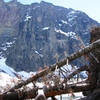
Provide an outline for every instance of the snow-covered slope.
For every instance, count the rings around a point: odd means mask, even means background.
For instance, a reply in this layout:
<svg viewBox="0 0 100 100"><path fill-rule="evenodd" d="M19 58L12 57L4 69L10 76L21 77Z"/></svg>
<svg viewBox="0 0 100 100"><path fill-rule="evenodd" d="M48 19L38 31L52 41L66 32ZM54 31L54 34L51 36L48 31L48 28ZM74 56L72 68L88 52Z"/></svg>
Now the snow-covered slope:
<svg viewBox="0 0 100 100"><path fill-rule="evenodd" d="M30 77L32 75L36 73L34 72L30 72L30 73L23 71L17 72L12 68L7 65L6 64L6 58L2 57L0 59L0 73L3 73L7 74L12 77L16 77L20 76L21 78L26 79Z"/></svg>
<svg viewBox="0 0 100 100"><path fill-rule="evenodd" d="M6 91L10 88L12 87L20 81L20 80L29 78L30 76L34 74L35 73L29 72L31 73L24 72L26 71L17 72L13 69L7 65L6 65L5 61L6 63L6 57L5 59L2 55L0 58L0 93L2 93Z"/></svg>
<svg viewBox="0 0 100 100"><path fill-rule="evenodd" d="M8 74L10 76L15 77L19 76L24 79L26 79L30 77L34 74L36 74L36 72L30 72L30 73L23 71L17 72L13 69L7 65L6 66L5 60L6 62L6 58L2 57L1 56L0 63L0 72L2 72ZM72 69L71 65L68 65L67 67L70 71L72 73L76 68L77 70L77 66L75 69ZM81 74L81 78L82 77L86 78L87 77L86 72L82 72ZM66 68L66 65L62 67L62 70L65 66ZM56 72L56 74L57 74L57 73ZM69 74L70 74L70 73L69 72Z"/></svg>
<svg viewBox="0 0 100 100"><path fill-rule="evenodd" d="M5 62L6 60L6 58L2 57L1 56L0 63L0 72L2 72L14 77L17 75L16 71L8 66L7 66Z"/></svg>
<svg viewBox="0 0 100 100"><path fill-rule="evenodd" d="M36 72L29 72L29 73L25 71L21 71L16 73L21 76L21 78L25 80L32 76L36 74Z"/></svg>
<svg viewBox="0 0 100 100"><path fill-rule="evenodd" d="M18 78L9 76L8 74L1 72L0 73L0 93L2 93L15 85L15 83L19 82L18 81Z"/></svg>

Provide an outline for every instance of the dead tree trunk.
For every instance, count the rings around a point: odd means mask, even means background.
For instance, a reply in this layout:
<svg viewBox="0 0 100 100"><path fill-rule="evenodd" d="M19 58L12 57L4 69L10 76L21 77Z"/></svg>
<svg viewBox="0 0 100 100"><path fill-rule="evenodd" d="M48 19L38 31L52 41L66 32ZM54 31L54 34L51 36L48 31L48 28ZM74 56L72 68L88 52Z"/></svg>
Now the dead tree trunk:
<svg viewBox="0 0 100 100"><path fill-rule="evenodd" d="M15 89L21 88L22 86L27 84L33 81L35 81L39 78L45 75L46 75L52 71L54 71L56 68L56 66L59 68L65 65L67 60L71 61L76 59L82 56L83 55L87 54L88 53L93 50L93 49L98 48L100 47L100 40L98 40L94 42L88 46L87 46L84 48L73 54L69 56L63 60L53 65L49 66L49 68L45 69L38 73L34 76L30 78L25 81L22 82L17 85L16 85L13 87L8 91L6 92L13 91Z"/></svg>
<svg viewBox="0 0 100 100"><path fill-rule="evenodd" d="M19 90L11 92L10 92L0 95L0 100L18 100L31 99L36 97L37 95L37 90L39 89L35 88L34 89L30 89L25 91L26 90Z"/></svg>
<svg viewBox="0 0 100 100"><path fill-rule="evenodd" d="M95 56L93 58L90 54L90 59L89 57L90 61L89 73L90 75L90 83L92 86L91 90L86 92L85 95L86 93L87 97L81 100L100 100L100 52L100 48L96 48L90 52ZM94 28L91 32L91 38L90 42L92 43L99 39L100 39L100 27L98 27ZM98 89L99 91L97 91ZM94 59L95 58L97 59Z"/></svg>
<svg viewBox="0 0 100 100"><path fill-rule="evenodd" d="M65 85L60 85L58 86L53 86L46 89L48 90L44 93L47 98L50 97L56 97L54 96L68 93L75 92L86 91L91 89L91 86L89 85L78 86L74 85L69 85L63 86Z"/></svg>
<svg viewBox="0 0 100 100"><path fill-rule="evenodd" d="M92 53L98 61L98 62L92 57L90 57L90 67L91 81L91 85L92 83L95 89L97 87L98 89L98 83L100 86L100 48L97 48L91 51ZM98 39L100 39L100 28L94 28L91 32L91 41L90 42L92 43Z"/></svg>

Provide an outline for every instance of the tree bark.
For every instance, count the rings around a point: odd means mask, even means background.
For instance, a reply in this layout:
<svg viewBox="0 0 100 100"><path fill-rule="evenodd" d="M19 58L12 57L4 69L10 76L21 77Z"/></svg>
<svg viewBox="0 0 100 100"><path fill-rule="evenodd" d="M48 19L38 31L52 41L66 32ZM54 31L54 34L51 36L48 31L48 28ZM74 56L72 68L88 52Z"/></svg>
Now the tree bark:
<svg viewBox="0 0 100 100"><path fill-rule="evenodd" d="M89 69L90 81L91 86L92 84L92 89L90 91L84 92L83 92L87 97L81 100L100 100L100 52L100 48L95 48L95 49L91 51L91 52L93 56L90 55L89 61L90 63L89 67L90 65ZM91 34L90 41L92 43L97 40L100 39L100 27L95 27L91 30ZM97 91L98 89L99 91Z"/></svg>
<svg viewBox="0 0 100 100"><path fill-rule="evenodd" d="M47 98L49 97L53 97L57 95L65 94L69 93L76 92L86 91L91 89L91 86L89 85L78 86L74 85L66 85L64 88L63 85L58 85L60 86L54 86L46 89L48 90L44 93Z"/></svg>
<svg viewBox="0 0 100 100"><path fill-rule="evenodd" d="M27 90L29 91L25 90L27 91L22 90L10 92L3 94L0 96L0 100L18 100L31 99L36 97L37 95L37 90L39 89L35 88L34 88L32 89Z"/></svg>
<svg viewBox="0 0 100 100"><path fill-rule="evenodd" d="M99 48L100 46L100 39L94 42L88 46L87 46L84 48L80 50L75 53L72 54L64 59L65 60L60 61L57 63L50 66L49 67L49 68L43 70L32 77L18 84L13 87L8 91L6 92L13 91L15 89L21 88L22 86L27 84L33 81L35 81L39 78L45 75L46 75L52 71L54 71L56 68L57 66L59 68L65 65L67 60L71 61L76 59L82 56L83 55L88 54L86 53L92 52L90 51L96 48Z"/></svg>
<svg viewBox="0 0 100 100"><path fill-rule="evenodd" d="M98 91L91 93L86 97L84 98L79 100L100 100L100 88L99 91Z"/></svg>

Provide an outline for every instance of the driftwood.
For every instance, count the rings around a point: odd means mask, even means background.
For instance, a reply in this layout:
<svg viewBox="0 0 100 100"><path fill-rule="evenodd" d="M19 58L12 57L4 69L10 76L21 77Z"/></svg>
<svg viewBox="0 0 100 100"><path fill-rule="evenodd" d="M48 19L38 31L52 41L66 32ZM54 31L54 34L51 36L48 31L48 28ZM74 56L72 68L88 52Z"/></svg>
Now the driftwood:
<svg viewBox="0 0 100 100"><path fill-rule="evenodd" d="M80 50L75 53L72 54L63 60L58 62L59 63L57 63L53 65L49 66L49 68L43 70L32 77L28 79L27 80L22 82L18 84L13 87L8 91L6 92L12 91L16 89L23 87L22 86L27 84L33 81L35 81L39 78L45 75L46 75L52 71L54 71L56 68L57 66L59 68L65 65L67 60L71 61L76 59L82 56L83 55L84 55L92 51L93 49L98 48L100 47L100 40L98 40L94 42L88 46L87 46L84 48Z"/></svg>

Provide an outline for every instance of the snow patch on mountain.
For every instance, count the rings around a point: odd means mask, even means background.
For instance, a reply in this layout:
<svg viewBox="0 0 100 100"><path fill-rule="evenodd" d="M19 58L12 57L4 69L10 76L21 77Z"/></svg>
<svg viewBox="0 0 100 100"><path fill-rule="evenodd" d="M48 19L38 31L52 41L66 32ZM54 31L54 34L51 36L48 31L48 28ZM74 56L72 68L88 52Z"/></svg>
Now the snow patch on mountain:
<svg viewBox="0 0 100 100"><path fill-rule="evenodd" d="M3 43L1 47L0 48L1 50L6 51L8 47L9 48L16 42L14 41L10 42Z"/></svg>
<svg viewBox="0 0 100 100"><path fill-rule="evenodd" d="M8 49L5 47L1 47L2 50L6 51Z"/></svg>
<svg viewBox="0 0 100 100"><path fill-rule="evenodd" d="M6 64L6 58L2 57L0 59L0 73L4 73L7 74L12 77L18 77L18 76L22 78L22 79L26 79L30 77L30 76L36 74L34 72L30 72L30 73L23 71L17 72L12 68L7 65Z"/></svg>
<svg viewBox="0 0 100 100"><path fill-rule="evenodd" d="M67 14L69 14L70 15L78 13L76 12L78 11L73 10Z"/></svg>
<svg viewBox="0 0 100 100"><path fill-rule="evenodd" d="M59 29L56 29L55 27L55 32L60 33L68 37L70 37L74 39L76 39L76 33L74 32L65 32Z"/></svg>
<svg viewBox="0 0 100 100"><path fill-rule="evenodd" d="M25 80L32 76L36 74L36 72L31 72L21 71L16 73L18 73L18 75L20 75L23 80Z"/></svg>
<svg viewBox="0 0 100 100"><path fill-rule="evenodd" d="M47 30L51 27L45 27L41 30Z"/></svg>
<svg viewBox="0 0 100 100"><path fill-rule="evenodd" d="M0 72L3 72L11 76L15 77L17 73L16 72L16 71L8 66L7 66L5 62L6 62L6 58L2 57L1 56L0 63Z"/></svg>
<svg viewBox="0 0 100 100"><path fill-rule="evenodd" d="M59 26L62 26L62 24L59 24Z"/></svg>
<svg viewBox="0 0 100 100"><path fill-rule="evenodd" d="M27 14L25 17L25 20L23 21L27 21L33 17Z"/></svg>
<svg viewBox="0 0 100 100"><path fill-rule="evenodd" d="M68 24L68 22L63 20L60 21L64 24Z"/></svg>
<svg viewBox="0 0 100 100"><path fill-rule="evenodd" d="M37 51L34 52L39 55L41 57L42 57L44 56Z"/></svg>
<svg viewBox="0 0 100 100"><path fill-rule="evenodd" d="M78 13L80 12L73 10L67 14L67 16L68 22L69 22L77 18L78 17L77 14Z"/></svg>

